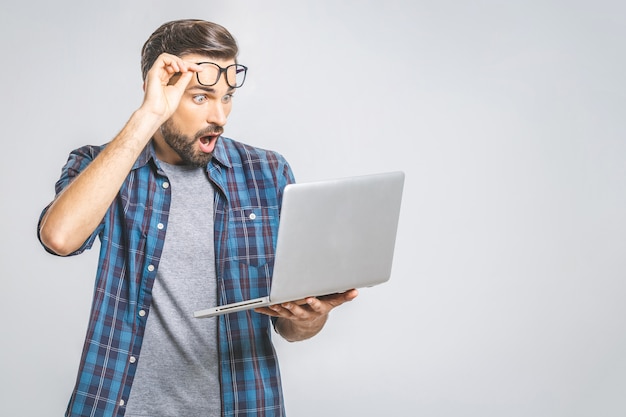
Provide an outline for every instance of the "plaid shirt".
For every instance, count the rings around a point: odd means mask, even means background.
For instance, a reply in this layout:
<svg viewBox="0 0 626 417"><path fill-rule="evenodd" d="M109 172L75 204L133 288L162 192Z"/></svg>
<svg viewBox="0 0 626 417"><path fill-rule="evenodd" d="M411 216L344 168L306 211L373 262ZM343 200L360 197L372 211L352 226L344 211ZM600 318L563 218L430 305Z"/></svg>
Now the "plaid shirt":
<svg viewBox="0 0 626 417"><path fill-rule="evenodd" d="M93 303L77 381L68 406L66 416L123 416L141 351L142 340L151 304L151 293L165 239L171 195L166 175L159 167L150 144L140 155L98 228L75 254L90 248L98 235L101 243ZM222 137L218 141L207 172L215 190L215 251L219 301L223 303L264 296L269 293L283 188L294 179L289 165L280 154L256 148ZM218 335L223 416L285 416L278 363L271 340L271 319L267 316L248 311L220 316ZM56 187L57 196L99 153L104 147L86 146L71 153Z"/></svg>

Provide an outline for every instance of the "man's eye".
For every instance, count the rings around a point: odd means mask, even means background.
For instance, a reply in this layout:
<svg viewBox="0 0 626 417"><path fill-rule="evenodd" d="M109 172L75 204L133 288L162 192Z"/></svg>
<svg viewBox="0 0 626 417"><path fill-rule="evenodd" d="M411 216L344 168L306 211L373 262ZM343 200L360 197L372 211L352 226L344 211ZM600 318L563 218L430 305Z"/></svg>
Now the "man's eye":
<svg viewBox="0 0 626 417"><path fill-rule="evenodd" d="M206 102L207 99L205 95L196 95L191 99L197 104L201 104L205 102Z"/></svg>
<svg viewBox="0 0 626 417"><path fill-rule="evenodd" d="M229 94L222 97L222 102L224 103L228 103L232 100L233 96L233 94Z"/></svg>

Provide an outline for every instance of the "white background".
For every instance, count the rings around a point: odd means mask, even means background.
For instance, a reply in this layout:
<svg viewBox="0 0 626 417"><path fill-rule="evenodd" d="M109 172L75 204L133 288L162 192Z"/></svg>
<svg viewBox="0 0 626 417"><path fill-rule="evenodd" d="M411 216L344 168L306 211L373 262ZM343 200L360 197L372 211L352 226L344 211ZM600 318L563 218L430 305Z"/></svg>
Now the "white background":
<svg viewBox="0 0 626 417"><path fill-rule="evenodd" d="M38 214L53 196L53 186L70 150L84 144L101 144L112 139L141 101L140 48L150 33L164 21L192 17L216 21L231 30L241 45L240 61L251 67L246 85L238 94L225 134L242 141L282 152L291 163L299 181L401 169L406 173L405 194L391 282L362 292L358 300L333 313L326 330L312 341L290 344L277 340L289 416L330 416L626 416L626 86L626 7L624 1L421 1L180 1L112 0L93 2L75 0L3 2L0 18L2 150L0 157L2 189L0 220L1 293L0 416L57 416L63 413L73 385L89 312L98 250L68 260L46 254L35 239Z"/></svg>

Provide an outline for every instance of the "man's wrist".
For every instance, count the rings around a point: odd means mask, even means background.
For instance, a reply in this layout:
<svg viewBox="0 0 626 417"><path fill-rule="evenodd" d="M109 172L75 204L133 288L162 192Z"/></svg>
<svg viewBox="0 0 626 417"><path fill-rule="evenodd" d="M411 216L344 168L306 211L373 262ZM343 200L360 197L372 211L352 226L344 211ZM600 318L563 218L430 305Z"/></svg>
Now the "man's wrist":
<svg viewBox="0 0 626 417"><path fill-rule="evenodd" d="M298 322L288 319L282 317L278 318L274 326L277 333L286 340L290 342L302 341L311 338L319 333L322 329L327 321L328 315L321 316L312 322L306 322L302 321Z"/></svg>
<svg viewBox="0 0 626 417"><path fill-rule="evenodd" d="M131 116L131 119L146 126L154 132L164 123L167 119L143 107L139 107Z"/></svg>

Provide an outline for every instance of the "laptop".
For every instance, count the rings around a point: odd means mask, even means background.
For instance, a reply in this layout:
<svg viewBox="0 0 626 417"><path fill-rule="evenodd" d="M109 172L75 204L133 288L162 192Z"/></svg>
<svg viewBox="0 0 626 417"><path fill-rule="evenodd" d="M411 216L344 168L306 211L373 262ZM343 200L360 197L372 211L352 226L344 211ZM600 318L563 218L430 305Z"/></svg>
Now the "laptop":
<svg viewBox="0 0 626 417"><path fill-rule="evenodd" d="M204 318L303 299L312 296L322 296L346 291L355 288L371 287L386 282L390 278L404 182L404 173L399 171L312 182L289 184L284 190L271 286L268 296L210 308L194 312L195 318Z"/></svg>

